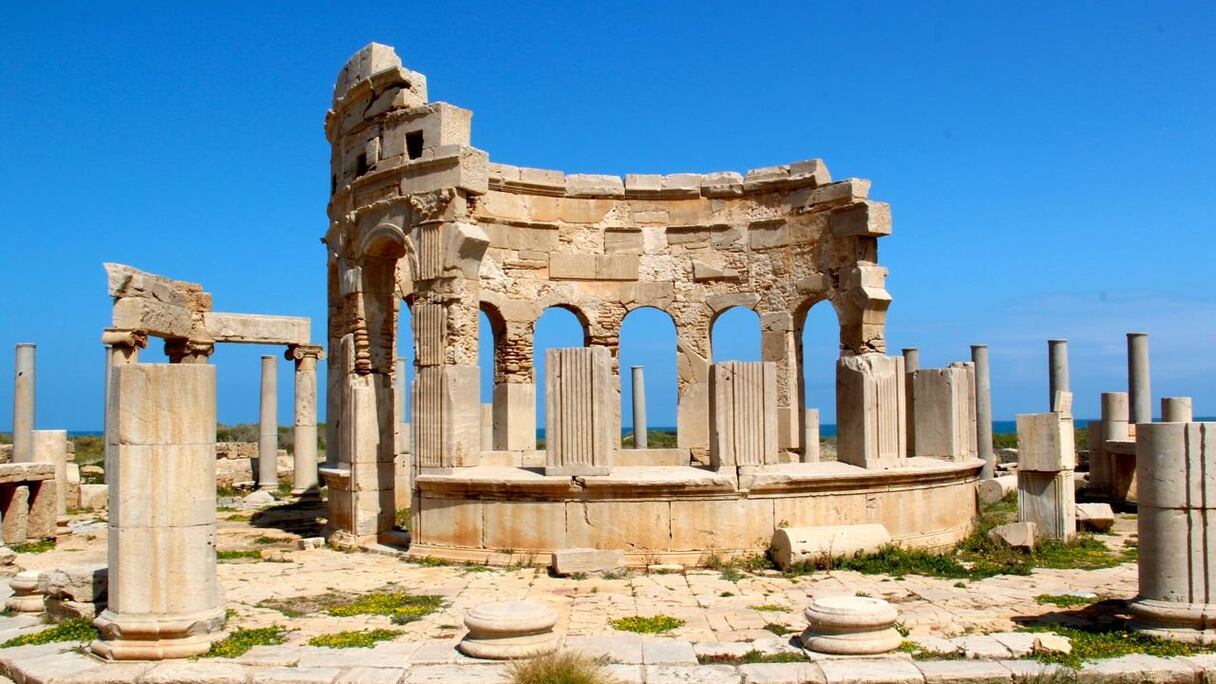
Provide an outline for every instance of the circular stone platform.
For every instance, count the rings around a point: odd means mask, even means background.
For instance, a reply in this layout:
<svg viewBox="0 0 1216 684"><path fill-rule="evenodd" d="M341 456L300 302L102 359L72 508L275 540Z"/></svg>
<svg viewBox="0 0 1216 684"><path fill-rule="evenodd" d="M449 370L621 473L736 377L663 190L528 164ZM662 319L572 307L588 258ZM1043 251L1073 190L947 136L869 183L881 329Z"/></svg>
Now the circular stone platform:
<svg viewBox="0 0 1216 684"><path fill-rule="evenodd" d="M902 636L893 628L899 612L885 600L855 596L830 596L814 599L804 612L810 626L800 636L804 648L823 653L846 655L863 655L883 653L896 649L902 641Z"/></svg>
<svg viewBox="0 0 1216 684"><path fill-rule="evenodd" d="M557 621L557 613L546 605L528 601L507 601L488 604L476 607L467 613L464 622L470 633L459 643L460 650L470 657L500 660L534 657L556 651L559 642L558 635L552 631Z"/></svg>

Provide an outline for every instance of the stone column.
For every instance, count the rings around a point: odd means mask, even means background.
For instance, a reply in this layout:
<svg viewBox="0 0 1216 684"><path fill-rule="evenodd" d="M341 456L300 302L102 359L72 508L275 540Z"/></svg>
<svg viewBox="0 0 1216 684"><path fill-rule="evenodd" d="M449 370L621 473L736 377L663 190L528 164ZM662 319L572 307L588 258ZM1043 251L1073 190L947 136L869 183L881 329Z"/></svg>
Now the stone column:
<svg viewBox="0 0 1216 684"><path fill-rule="evenodd" d="M1161 399L1161 412L1162 422L1193 422L1193 414L1192 399L1189 397L1166 397Z"/></svg>
<svg viewBox="0 0 1216 684"><path fill-rule="evenodd" d="M1049 396L1048 411L1058 411L1060 407L1056 403L1057 392L1070 392L1068 352L1068 343L1066 339L1048 340L1049 366Z"/></svg>
<svg viewBox="0 0 1216 684"><path fill-rule="evenodd" d="M778 462L776 369L771 362L720 362L712 365L710 371L711 399L711 440L710 461L714 469L738 466L759 466Z"/></svg>
<svg viewBox="0 0 1216 684"><path fill-rule="evenodd" d="M274 356L264 355L261 359L261 379L258 454L258 488L262 490L274 490L278 487L277 466L278 434L277 415L277 384L276 361Z"/></svg>
<svg viewBox="0 0 1216 684"><path fill-rule="evenodd" d="M1128 394L1123 392L1109 392L1101 394L1101 421L1089 421L1089 450L1090 472L1087 490L1094 497L1108 497L1113 495L1115 490L1115 455L1108 450L1106 444L1107 440L1125 441L1129 438L1128 419Z"/></svg>
<svg viewBox="0 0 1216 684"><path fill-rule="evenodd" d="M1154 636L1194 643L1216 645L1216 564L1213 560L1213 542L1216 538L1216 422L1138 423L1136 431L1136 465L1138 482L1139 596L1130 606L1133 617L1133 627Z"/></svg>
<svg viewBox="0 0 1216 684"><path fill-rule="evenodd" d="M120 366L138 363L139 350L146 347L148 343L148 335L142 331L107 329L102 333L102 342L106 349L105 382L105 405L103 417L104 450L104 461L103 476L108 483L111 469L111 458L112 454L110 434L114 418L111 414L111 404L114 369Z"/></svg>
<svg viewBox="0 0 1216 684"><path fill-rule="evenodd" d="M913 457L917 455L915 447L915 422L914 418L915 404L915 390L911 375L919 369L919 348L903 348L902 355L904 360L905 378L904 388L905 396L905 409L906 453L907 457Z"/></svg>
<svg viewBox="0 0 1216 684"><path fill-rule="evenodd" d="M977 456L985 462L979 477L983 480L994 478L995 458L992 431L993 424L992 418L990 372L988 349L987 345L971 345L971 355L974 366L976 391L975 400Z"/></svg>
<svg viewBox="0 0 1216 684"><path fill-rule="evenodd" d="M394 388L395 422L397 426L395 445L395 451L399 454L409 452L408 446L404 443L408 440L408 430L402 426L408 422L408 412L407 405L409 394L409 387L407 375L407 364L405 358L398 358L395 365Z"/></svg>
<svg viewBox="0 0 1216 684"><path fill-rule="evenodd" d="M65 517L67 513L67 464L68 438L66 430L36 430L32 432L33 450L33 462L49 463L55 466L56 515L60 517Z"/></svg>
<svg viewBox="0 0 1216 684"><path fill-rule="evenodd" d="M774 363L777 421L778 451L791 456L793 451L799 448L802 437L799 433L801 422L798 388L798 380L800 367L797 340L792 315L787 312L760 313L761 335L761 361Z"/></svg>
<svg viewBox="0 0 1216 684"><path fill-rule="evenodd" d="M876 353L840 357L837 363L837 395L838 461L869 469L883 469L903 466L906 462L906 377L903 358Z"/></svg>
<svg viewBox="0 0 1216 684"><path fill-rule="evenodd" d="M546 350L546 475L606 475L610 473L615 449L619 446L619 428L614 435L615 422L612 401L618 395L612 389L611 354L605 346Z"/></svg>
<svg viewBox="0 0 1216 684"><path fill-rule="evenodd" d="M633 366L631 370L632 378L632 409L634 440L635 448L644 449L648 448L648 425L646 413L646 404L644 374L644 366Z"/></svg>
<svg viewBox="0 0 1216 684"><path fill-rule="evenodd" d="M35 422L35 361L36 345L29 343L20 343L16 347L12 434L13 449L12 462L17 463L32 462L34 457L33 434Z"/></svg>
<svg viewBox="0 0 1216 684"><path fill-rule="evenodd" d="M108 607L94 622L102 637L89 647L102 658L118 660L154 660L189 657L204 653L221 633L225 619L223 595L216 575L215 412L215 367L207 364L133 364L114 367L111 402L113 422L110 439L115 458L109 486Z"/></svg>
<svg viewBox="0 0 1216 684"><path fill-rule="evenodd" d="M821 457L820 448L820 414L819 409L805 409L804 427L805 431L803 452L801 462L806 463L818 463Z"/></svg>
<svg viewBox="0 0 1216 684"><path fill-rule="evenodd" d="M493 424L493 403L482 403L480 405L481 451L492 451L495 449Z"/></svg>
<svg viewBox="0 0 1216 684"><path fill-rule="evenodd" d="M1127 333L1128 357L1128 377L1130 412L1130 424L1135 424L1152 422L1148 338L1147 333Z"/></svg>
<svg viewBox="0 0 1216 684"><path fill-rule="evenodd" d="M306 345L292 345L287 351L287 358L295 362L294 424L293 455L293 494L297 496L316 492L318 487L317 440L318 434L316 420L317 386L316 363L325 356L320 346Z"/></svg>

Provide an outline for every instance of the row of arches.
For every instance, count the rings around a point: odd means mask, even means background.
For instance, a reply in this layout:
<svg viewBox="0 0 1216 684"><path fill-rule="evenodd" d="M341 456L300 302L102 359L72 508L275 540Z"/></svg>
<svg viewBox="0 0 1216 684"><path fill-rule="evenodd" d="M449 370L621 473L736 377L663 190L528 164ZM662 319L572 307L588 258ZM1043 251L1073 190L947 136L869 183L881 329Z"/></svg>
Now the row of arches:
<svg viewBox="0 0 1216 684"><path fill-rule="evenodd" d="M674 439L677 428L677 329L670 315L655 307L642 307L630 311L622 321L618 348L621 389L621 422L623 443L630 443L633 423L631 366L644 367L647 404L647 421L650 431L670 432ZM839 353L839 324L832 306L825 302L810 309L802 323L800 369L804 384L804 404L806 408L819 408L822 425L835 423L835 366ZM548 349L584 346L587 342L586 325L575 312L558 305L544 310L534 325L532 364L536 393L536 424L538 435L542 435L545 424L545 354ZM761 329L759 315L750 308L735 306L724 311L713 320L710 340L712 361L761 361ZM501 333L486 312L481 311L478 331L478 355L480 370L480 402L492 403L495 381L495 346ZM408 303L403 303L400 310L397 344L399 356L405 359L407 369L413 369L414 352L412 315Z"/></svg>

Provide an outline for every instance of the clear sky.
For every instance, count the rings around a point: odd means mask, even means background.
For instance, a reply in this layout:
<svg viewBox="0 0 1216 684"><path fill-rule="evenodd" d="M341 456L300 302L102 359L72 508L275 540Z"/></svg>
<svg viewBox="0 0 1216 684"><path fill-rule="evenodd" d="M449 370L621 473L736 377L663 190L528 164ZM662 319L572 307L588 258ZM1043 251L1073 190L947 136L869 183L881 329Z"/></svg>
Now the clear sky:
<svg viewBox="0 0 1216 684"><path fill-rule="evenodd" d="M5 239L0 264L0 431L11 425L13 346L21 340L38 343L38 428L97 429L101 426L103 359L99 336L110 315L102 261L116 261L206 285L220 310L312 316L315 341L323 340L325 305L324 248L329 152L321 127L337 72L352 53L371 40L394 45L407 67L427 74L431 97L474 110L473 144L503 163L590 173L740 170L819 156L837 177L872 178L872 197L893 203L894 235L880 241L880 261L891 269L888 347L918 346L926 368L967 358L971 342L991 344L995 417L1046 409L1046 338L1069 337L1077 416L1096 416L1099 392L1125 389L1125 331L1150 332L1154 395L1192 395L1199 415L1216 415L1216 300L1212 286L1216 220L1216 2L888 3L457 3L105 3L7 3L0 7L0 227ZM623 365L646 364L653 426L674 423L674 342L657 322L626 321ZM258 354L282 350L222 347L212 358L220 372L220 421L257 420ZM835 334L832 317L818 312L812 328L811 394L829 416ZM745 316L716 338L719 352L745 358L758 340ZM290 369L281 363L281 423L290 422ZM560 323L546 319L539 344L564 343Z"/></svg>

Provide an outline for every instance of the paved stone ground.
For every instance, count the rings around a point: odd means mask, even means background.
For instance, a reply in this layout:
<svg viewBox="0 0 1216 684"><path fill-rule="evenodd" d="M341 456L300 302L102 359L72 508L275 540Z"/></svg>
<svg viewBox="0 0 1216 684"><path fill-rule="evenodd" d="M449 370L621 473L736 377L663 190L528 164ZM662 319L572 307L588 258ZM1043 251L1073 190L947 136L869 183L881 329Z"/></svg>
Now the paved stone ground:
<svg viewBox="0 0 1216 684"><path fill-rule="evenodd" d="M256 648L235 661L216 659L145 665L105 665L73 651L74 644L0 649L0 668L18 681L273 682L490 682L503 680L505 665L467 659L453 648L463 633L462 618L467 609L485 602L525 598L546 603L557 611L566 647L612 658L615 675L623 682L1014 681L1045 668L1031 661L1016 661L1033 649L1033 637L1012 632L1023 622L1038 617L1070 619L1068 611L1035 602L1036 595L1075 593L1106 598L1131 598L1137 589L1134 563L1102 570L1037 570L1030 576L1000 576L971 583L915 576L891 577L837 571L790 579L772 573L744 574L734 582L721 572L704 570L665 574L631 572L619 578L551 578L543 569L421 565L390 555L295 549L296 539L316 532L310 511L271 511L245 521L252 511L219 512L219 550L261 549L269 560L221 562L218 571L231 609L230 628L281 625L290 630L286 645ZM873 659L824 659L814 655L814 662L753 665L697 665L697 655L795 651L788 639L806 626L801 611L813 596L862 593L894 602L910 638L934 650L961 650L974 660L914 661L904 655ZM335 592L354 594L388 588L445 597L445 608L408 625L393 625L386 616L333 617L320 613L292 617L260 603ZM74 533L50 552L19 555L18 564L27 570L105 561L105 524L86 516L73 521ZM1151 675L1154 681L1216 681L1216 655L1184 659L1156 659L1132 656L1090 667L1096 672L1164 671L1168 676ZM307 639L321 634L377 627L400 630L398 638L369 649L326 649L306 646ZM623 616L667 614L685 622L665 637L643 637L613 630L608 621ZM0 619L0 640L41 629L27 617ZM1135 520L1124 517L1103 541L1118 549L1134 534ZM774 636L778 624L791 632L787 637Z"/></svg>

